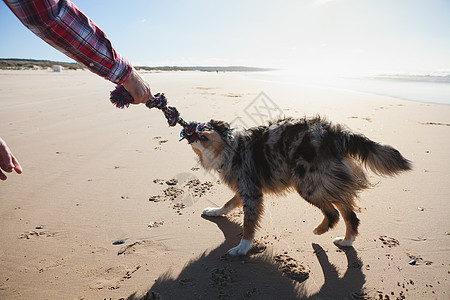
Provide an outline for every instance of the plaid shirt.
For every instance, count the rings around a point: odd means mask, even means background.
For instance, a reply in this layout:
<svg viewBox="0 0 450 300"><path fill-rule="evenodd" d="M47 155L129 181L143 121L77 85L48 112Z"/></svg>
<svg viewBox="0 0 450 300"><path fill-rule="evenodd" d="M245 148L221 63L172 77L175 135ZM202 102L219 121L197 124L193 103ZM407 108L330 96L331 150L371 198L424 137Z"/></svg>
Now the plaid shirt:
<svg viewBox="0 0 450 300"><path fill-rule="evenodd" d="M132 65L127 60L114 50L110 42L102 30L97 27L92 21L71 2L67 0L3 0L7 5L26 27L46 42L76 61L84 65L93 72L116 84L122 84L128 77L132 69Z"/></svg>

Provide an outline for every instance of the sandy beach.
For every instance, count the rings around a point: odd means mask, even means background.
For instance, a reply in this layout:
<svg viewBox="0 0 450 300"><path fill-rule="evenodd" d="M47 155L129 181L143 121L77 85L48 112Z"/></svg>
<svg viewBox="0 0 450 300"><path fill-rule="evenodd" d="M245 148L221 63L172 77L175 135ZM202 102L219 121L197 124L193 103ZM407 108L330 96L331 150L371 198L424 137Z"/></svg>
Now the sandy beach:
<svg viewBox="0 0 450 300"><path fill-rule="evenodd" d="M238 210L227 217L209 218L200 215L207 206L221 206L234 194L212 174L203 172L186 140L179 142L180 127L169 128L162 113L140 105L121 110L114 108L108 99L112 84L87 71L63 71L55 74L49 70L11 71L1 70L0 75L0 134L23 165L23 175L9 174L6 182L0 182L0 299L370 299L448 299L450 288L450 223L448 217L450 210L450 105L415 102L351 91L251 80L242 73L188 72L142 72L154 92L165 92L170 105L176 106L185 120L207 121L215 119L231 122L237 126L255 126L280 115L299 117L320 114L378 142L391 145L413 162L414 170L393 178L385 178L368 173L374 188L361 193L359 201L360 235L351 248L339 249L331 241L345 232L342 220L336 228L320 236L313 235L312 230L322 219L321 212L293 193L284 197L266 196L262 227L256 234L257 247L246 257L229 258L224 253L240 241L242 212ZM122 239L124 244L112 245Z"/></svg>

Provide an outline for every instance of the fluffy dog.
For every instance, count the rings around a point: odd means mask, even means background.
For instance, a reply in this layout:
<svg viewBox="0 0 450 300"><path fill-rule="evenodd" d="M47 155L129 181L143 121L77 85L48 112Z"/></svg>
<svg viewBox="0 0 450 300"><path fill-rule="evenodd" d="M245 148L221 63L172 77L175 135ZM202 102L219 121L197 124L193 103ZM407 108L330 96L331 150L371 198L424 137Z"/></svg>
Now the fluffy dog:
<svg viewBox="0 0 450 300"><path fill-rule="evenodd" d="M393 175L411 169L411 163L392 147L379 144L360 134L353 133L339 125L335 125L320 117L299 119L285 118L271 122L266 126L261 126L243 130L232 129L228 123L212 120L208 123L212 129L204 132L202 140L191 144L203 167L208 170L214 170L218 172L222 181L235 191L235 196L221 207L204 209L203 214L209 216L225 215L234 208L243 205L244 214L243 235L239 245L227 251L232 255L245 255L251 248L254 235L263 211L263 193L279 194L289 189L297 191L306 201L320 209L324 216L323 221L312 231L319 236L335 226L339 218L339 211L345 222L346 228L345 236L336 238L333 242L338 246L351 246L358 232L359 220L354 212L358 207L355 202L358 192L370 186L361 165L380 175Z"/></svg>

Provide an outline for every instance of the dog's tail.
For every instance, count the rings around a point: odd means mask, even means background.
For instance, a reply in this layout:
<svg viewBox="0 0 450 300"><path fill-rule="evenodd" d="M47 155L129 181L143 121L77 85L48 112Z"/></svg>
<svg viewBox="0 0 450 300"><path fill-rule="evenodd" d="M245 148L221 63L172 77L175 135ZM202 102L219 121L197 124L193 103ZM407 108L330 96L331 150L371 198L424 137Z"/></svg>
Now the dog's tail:
<svg viewBox="0 0 450 300"><path fill-rule="evenodd" d="M341 135L341 145L346 154L358 160L368 168L377 174L392 176L404 171L411 170L412 166L411 162L402 156L399 151L388 145L382 145L373 141L362 135L344 131Z"/></svg>

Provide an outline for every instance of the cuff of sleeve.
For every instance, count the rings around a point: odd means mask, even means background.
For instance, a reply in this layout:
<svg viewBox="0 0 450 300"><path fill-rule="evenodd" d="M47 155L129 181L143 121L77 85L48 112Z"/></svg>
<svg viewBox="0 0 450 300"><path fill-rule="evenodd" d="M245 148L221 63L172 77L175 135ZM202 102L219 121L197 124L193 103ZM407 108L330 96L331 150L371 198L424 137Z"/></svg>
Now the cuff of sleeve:
<svg viewBox="0 0 450 300"><path fill-rule="evenodd" d="M116 84L120 85L125 81L126 81L131 73L132 69L132 66L130 62L123 57L118 53L116 53L116 59L114 64L110 72L105 78L110 81Z"/></svg>

